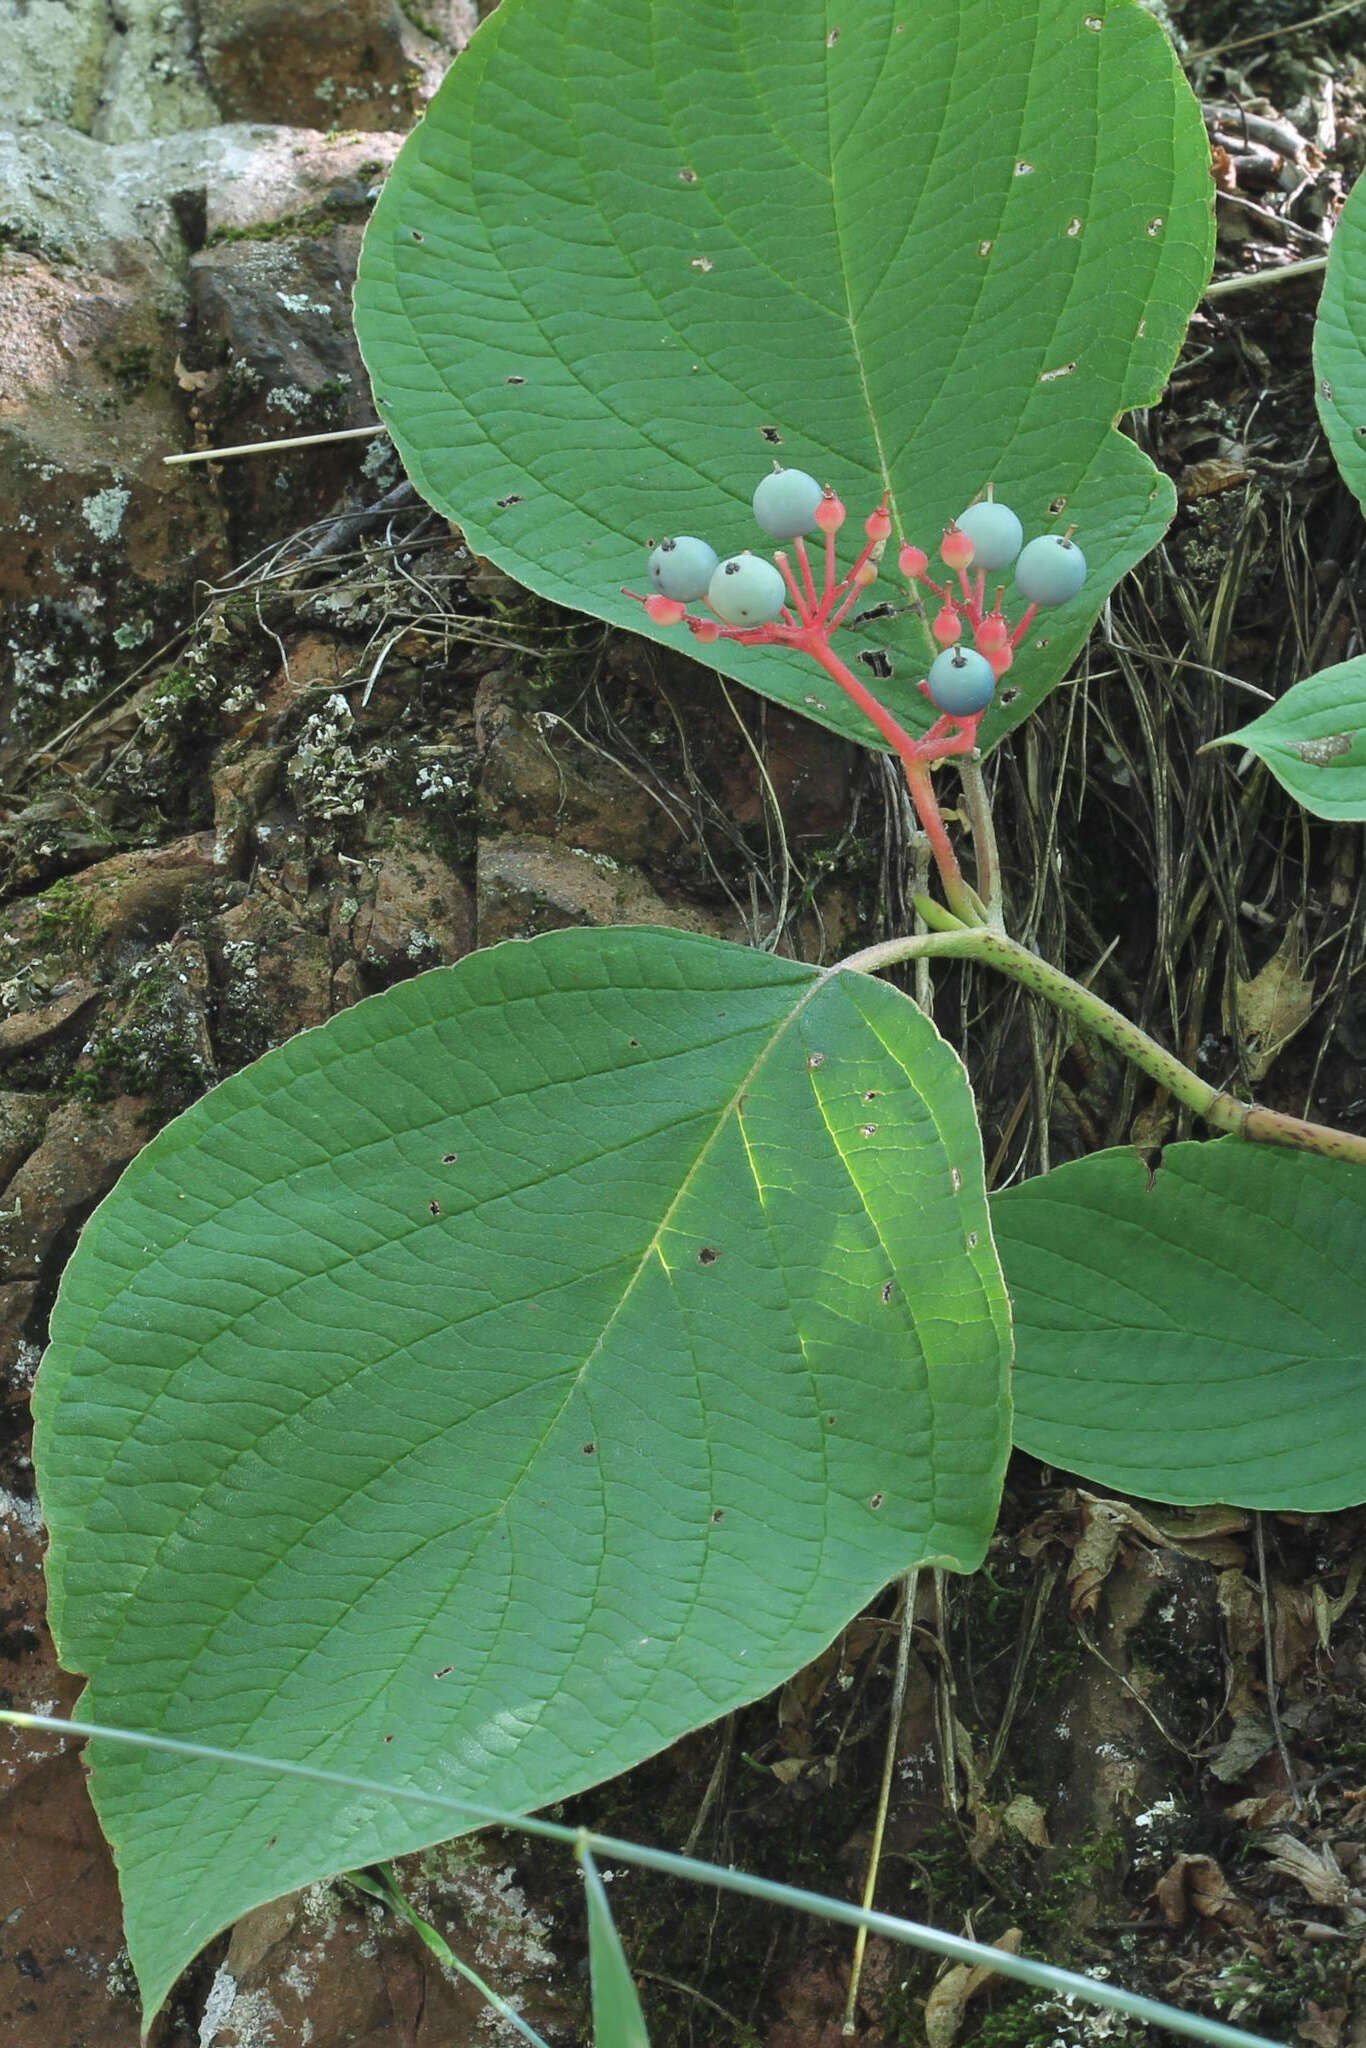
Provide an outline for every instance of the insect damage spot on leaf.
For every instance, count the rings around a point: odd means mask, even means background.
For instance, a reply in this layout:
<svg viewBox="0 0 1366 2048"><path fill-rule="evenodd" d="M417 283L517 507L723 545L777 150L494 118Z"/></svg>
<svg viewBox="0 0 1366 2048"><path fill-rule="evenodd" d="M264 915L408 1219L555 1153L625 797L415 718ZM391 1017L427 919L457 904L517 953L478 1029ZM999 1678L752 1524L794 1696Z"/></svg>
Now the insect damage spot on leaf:
<svg viewBox="0 0 1366 2048"><path fill-rule="evenodd" d="M1074 373L1078 367L1076 361L1071 361L1063 365L1050 370L1043 371L1039 373L1038 381L1042 383L1055 381Z"/></svg>
<svg viewBox="0 0 1366 2048"><path fill-rule="evenodd" d="M814 1070L826 1063L827 1055L823 1052L814 1052L807 1056L806 1063L808 1070Z"/></svg>
<svg viewBox="0 0 1366 2048"><path fill-rule="evenodd" d="M720 1256L719 1249L709 1246L703 1246L698 1253L698 1261L701 1265L709 1266L717 1262Z"/></svg>
<svg viewBox="0 0 1366 2048"><path fill-rule="evenodd" d="M1075 237L1080 235L1083 223L1079 217L1074 217L1068 222L1065 232L1068 237Z"/></svg>
<svg viewBox="0 0 1366 2048"><path fill-rule="evenodd" d="M591 1456L595 1454L597 1449L596 1442L590 1440L581 1446L582 1455Z"/></svg>
<svg viewBox="0 0 1366 2048"><path fill-rule="evenodd" d="M429 1202L429 1213L434 1217L439 1217L441 1213L440 1204L435 1198Z"/></svg>
<svg viewBox="0 0 1366 2048"><path fill-rule="evenodd" d="M1014 175L1018 177L1031 175L1035 169L1034 165L1024 160L1020 160L1015 163L1014 170Z"/></svg>
<svg viewBox="0 0 1366 2048"><path fill-rule="evenodd" d="M869 1123L860 1127L860 1133L865 1139L870 1138L877 1133L879 1126L875 1123Z"/></svg>
<svg viewBox="0 0 1366 2048"><path fill-rule="evenodd" d="M868 1505L871 1510L876 1511L883 1506L886 1496L884 1492L878 1491L869 1498Z"/></svg>
<svg viewBox="0 0 1366 2048"><path fill-rule="evenodd" d="M894 1282L889 1280L883 1284L880 1293L880 1298L884 1305L890 1304L894 1295Z"/></svg>
<svg viewBox="0 0 1366 2048"><path fill-rule="evenodd" d="M442 1165L451 1165L457 1163L459 1158L458 1153L450 1152L442 1155Z"/></svg>
<svg viewBox="0 0 1366 2048"><path fill-rule="evenodd" d="M453 1664L440 1668L433 1673L434 1679L440 1680L450 1675L454 1668Z"/></svg>
<svg viewBox="0 0 1366 2048"><path fill-rule="evenodd" d="M512 493L496 501L497 509L505 509L523 502L523 495L519 493Z"/></svg>
<svg viewBox="0 0 1366 2048"><path fill-rule="evenodd" d="M858 651L858 660L865 665L876 678L883 680L891 678L894 673L894 666L890 656L885 649L868 649Z"/></svg>
<svg viewBox="0 0 1366 2048"><path fill-rule="evenodd" d="M525 385L527 380L521 375L512 374L507 376L505 380L508 385L517 386Z"/></svg>
<svg viewBox="0 0 1366 2048"><path fill-rule="evenodd" d="M768 424L760 428L762 438L772 444L780 444L782 440L781 432L775 427Z"/></svg>
<svg viewBox="0 0 1366 2048"><path fill-rule="evenodd" d="M712 260L704 255L691 259L690 267L700 272L709 273L715 268Z"/></svg>
<svg viewBox="0 0 1366 2048"><path fill-rule="evenodd" d="M688 165L680 168L677 174L679 182L689 186L698 183L698 173Z"/></svg>
<svg viewBox="0 0 1366 2048"><path fill-rule="evenodd" d="M724 1520L725 1514L724 1509L717 1508L712 1511L710 1518L713 1524L719 1523Z"/></svg>
<svg viewBox="0 0 1366 2048"><path fill-rule="evenodd" d="M1050 516L1058 517L1066 508L1068 500L1067 495L1059 495L1051 501L1048 508Z"/></svg>
<svg viewBox="0 0 1366 2048"><path fill-rule="evenodd" d="M1308 765L1325 766L1351 752L1357 735L1345 733L1340 733L1302 741L1285 743L1287 750Z"/></svg>
<svg viewBox="0 0 1366 2048"><path fill-rule="evenodd" d="M871 1089L864 1092L862 1099L866 1102L870 1102L876 1100L878 1091Z"/></svg>
<svg viewBox="0 0 1366 2048"><path fill-rule="evenodd" d="M1149 237L1155 237L1161 234L1166 223L1162 217L1156 217L1147 224L1146 231Z"/></svg>
<svg viewBox="0 0 1366 2048"><path fill-rule="evenodd" d="M825 39L826 47L833 48L839 40L841 32L839 26L835 26L830 30Z"/></svg>

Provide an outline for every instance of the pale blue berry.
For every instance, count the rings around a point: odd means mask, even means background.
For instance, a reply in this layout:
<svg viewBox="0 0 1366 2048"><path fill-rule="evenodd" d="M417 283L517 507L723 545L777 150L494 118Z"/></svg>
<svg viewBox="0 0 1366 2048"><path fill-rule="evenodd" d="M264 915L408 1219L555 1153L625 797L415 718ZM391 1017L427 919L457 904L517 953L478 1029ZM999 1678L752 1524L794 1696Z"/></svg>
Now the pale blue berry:
<svg viewBox="0 0 1366 2048"><path fill-rule="evenodd" d="M956 645L941 652L930 667L927 680L931 701L943 712L959 718L971 717L985 710L995 694L996 676L990 662L974 649Z"/></svg>
<svg viewBox="0 0 1366 2048"><path fill-rule="evenodd" d="M685 603L703 599L718 561L716 551L706 542L693 536L682 535L662 540L650 554L648 569L649 578L654 591L668 598Z"/></svg>
<svg viewBox="0 0 1366 2048"><path fill-rule="evenodd" d="M1060 605L1074 597L1081 588L1087 574L1085 556L1075 542L1062 536L1044 535L1030 542L1020 555L1015 567L1015 580L1020 590L1032 603L1042 606Z"/></svg>
<svg viewBox="0 0 1366 2048"><path fill-rule="evenodd" d="M969 537L974 547L973 567L989 572L1009 566L1020 552L1023 541L1023 529L1019 518L1006 506L993 500L982 500L968 507L955 522L958 529Z"/></svg>
<svg viewBox="0 0 1366 2048"><path fill-rule="evenodd" d="M754 514L760 526L774 538L789 539L804 535L816 524L815 515L824 495L822 487L808 474L796 469L776 469L762 479L753 495Z"/></svg>
<svg viewBox="0 0 1366 2048"><path fill-rule="evenodd" d="M720 562L710 579L707 595L711 607L726 623L741 627L758 627L777 619L787 599L787 592L783 577L775 565L762 557L745 552Z"/></svg>

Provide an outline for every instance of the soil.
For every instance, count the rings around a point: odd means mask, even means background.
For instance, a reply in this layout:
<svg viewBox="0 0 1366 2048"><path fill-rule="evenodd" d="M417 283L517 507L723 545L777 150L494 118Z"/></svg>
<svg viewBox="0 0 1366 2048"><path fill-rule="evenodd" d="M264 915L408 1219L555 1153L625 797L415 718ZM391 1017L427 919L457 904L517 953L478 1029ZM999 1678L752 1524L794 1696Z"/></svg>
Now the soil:
<svg viewBox="0 0 1366 2048"><path fill-rule="evenodd" d="M42 1532L28 1456L28 1398L58 1277L84 1219L150 1134L215 1080L363 995L497 939L573 923L670 922L823 960L905 926L906 815L885 764L660 650L529 598L417 501L382 440L152 484L164 437L213 445L373 417L342 319L359 226L395 144L367 98L353 138L311 137L307 164L237 180L234 221L196 210L169 301L181 321L140 326L106 293L95 349L130 483L92 467L74 384L23 430L47 435L87 526L74 595L30 557L6 569L11 659L0 742L0 1523L0 1701L63 1712L80 1687L57 1667L43 1619ZM1366 1513L1257 1516L1116 1501L1017 1454L987 1566L971 1580L921 1580L877 1902L887 1909L1026 1950L1311 2048L1366 2047ZM1280 1107L1366 1131L1361 832L1308 820L1270 781L1205 743L1297 677L1363 649L1364 527L1316 425L1310 359L1314 276L1204 301L1163 405L1125 423L1180 491L1166 542L1116 594L1078 673L991 762L1016 929L1206 1069ZM861 1890L887 1739L896 1633L892 1592L785 1689L566 1808L565 1819L851 1897ZM1366 155L1366 76L1354 12L1299 27L1294 0L1187 1L1169 16L1217 148L1221 280L1315 255ZM311 2048L514 2038L393 1912L343 1878L248 1916L189 1971L151 2033L154 2048ZM132 2048L140 2036L113 1875L74 1754L29 1735L0 1743L0 2038L18 2048ZM841 2040L851 1943L811 1922L619 1867L610 1894L659 2048L833 2048ZM1113 1068L1007 992L945 975L935 1016L969 1061L994 1186L1111 1143L1160 1144L1184 1129L1142 1077ZM581 1894L558 1852L485 1836L399 1866L416 1908L558 2047L589 2038ZM1138 2043L1140 2029L992 1981L945 1980L931 1958L871 1941L858 2002L858 2039L939 2048ZM63 279L127 274L85 229L63 258L26 241L9 260L45 307ZM222 3L226 114L300 120L255 102L235 9ZM16 484L18 520L57 517L33 462ZM329 314L306 349L281 321L292 295ZM1291 994L1269 1010L1247 996L1271 961ZM425 24L428 70L459 35Z"/></svg>

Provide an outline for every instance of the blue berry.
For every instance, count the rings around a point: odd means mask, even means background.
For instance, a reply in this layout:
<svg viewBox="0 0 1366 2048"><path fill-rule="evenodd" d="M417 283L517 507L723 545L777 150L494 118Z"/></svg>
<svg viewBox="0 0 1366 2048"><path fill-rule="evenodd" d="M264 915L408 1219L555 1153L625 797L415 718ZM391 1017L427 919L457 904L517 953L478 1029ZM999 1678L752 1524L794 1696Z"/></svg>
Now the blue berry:
<svg viewBox="0 0 1366 2048"><path fill-rule="evenodd" d="M1020 555L1015 567L1015 581L1024 595L1037 606L1062 605L1076 595L1081 588L1087 574L1085 558L1079 547L1071 540L1058 535L1044 535L1030 542Z"/></svg>
<svg viewBox="0 0 1366 2048"><path fill-rule="evenodd" d="M720 562L710 579L707 596L712 609L728 624L743 627L756 627L769 623L777 618L787 600L787 592L783 577L775 565L762 557L745 552Z"/></svg>
<svg viewBox="0 0 1366 2048"><path fill-rule="evenodd" d="M662 596L685 603L704 598L718 559L716 552L708 543L693 536L681 535L663 540L650 554L648 569L649 579L654 590Z"/></svg>
<svg viewBox="0 0 1366 2048"><path fill-rule="evenodd" d="M971 717L985 710L995 694L996 676L989 661L973 649L957 644L939 654L931 666L927 679L931 701L943 712L959 718Z"/></svg>
<svg viewBox="0 0 1366 2048"><path fill-rule="evenodd" d="M810 474L794 469L776 469L761 480L753 495L754 514L760 526L774 538L789 539L804 535L814 527L816 511L823 499L823 489Z"/></svg>
<svg viewBox="0 0 1366 2048"><path fill-rule="evenodd" d="M1020 552L1023 540L1023 529L1020 520L1008 507L993 500L982 500L968 507L955 522L958 529L967 535L974 545L973 566L986 571L994 571L1008 566Z"/></svg>

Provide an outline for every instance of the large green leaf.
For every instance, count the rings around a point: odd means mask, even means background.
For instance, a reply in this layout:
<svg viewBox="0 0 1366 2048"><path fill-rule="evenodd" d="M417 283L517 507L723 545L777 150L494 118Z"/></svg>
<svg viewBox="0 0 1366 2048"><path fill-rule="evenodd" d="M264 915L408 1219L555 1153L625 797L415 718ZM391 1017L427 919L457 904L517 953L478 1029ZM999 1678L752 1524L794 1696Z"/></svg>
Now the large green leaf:
<svg viewBox="0 0 1366 2048"><path fill-rule="evenodd" d="M1358 657L1321 671L1290 689L1265 712L1244 727L1210 744L1242 745L1262 760L1281 784L1309 811L1328 820L1366 821L1366 657Z"/></svg>
<svg viewBox="0 0 1366 2048"><path fill-rule="evenodd" d="M1349 1164L1230 1139L1168 1146L1154 1178L1133 1150L1101 1152L995 1197L992 1217L1016 1320L1015 1440L1026 1451L1101 1483L1162 1501L1324 1512L1366 1500L1366 1172Z"/></svg>
<svg viewBox="0 0 1366 2048"><path fill-rule="evenodd" d="M1314 364L1319 415L1344 480L1366 507L1366 180L1359 179L1342 211L1333 238L1314 332Z"/></svg>
<svg viewBox="0 0 1366 2048"><path fill-rule="evenodd" d="M1008 1441L1008 1311L987 1217L979 1136L963 1068L914 1004L884 983L665 930L571 930L491 949L365 1002L230 1079L156 1137L91 1221L66 1273L35 1398L53 1619L64 1663L93 1677L84 1710L117 1725L236 1746L525 1811L595 1783L775 1684L816 1652L878 1587L919 1559L974 1569L992 1528ZM129 1944L151 2010L198 1947L245 1908L323 1874L403 1853L449 1832L448 1821L297 1781L263 1789L222 1767L95 1744L94 1800L120 1862Z"/></svg>
<svg viewBox="0 0 1366 2048"><path fill-rule="evenodd" d="M1198 107L1154 18L1130 0L847 0L505 0L459 60L399 158L366 235L356 296L356 325L380 411L417 486L460 524L474 547L544 596L691 649L687 633L653 627L618 587L641 587L648 539L680 530L709 536L722 552L761 544L748 499L774 456L830 481L860 516L889 487L898 530L925 547L990 479L1032 530L1076 521L1091 571L1084 595L1032 634L983 730L992 745L1061 678L1111 586L1165 531L1174 491L1111 422L1158 397L1209 271L1213 231L1208 146ZM820 672L794 655L718 644L705 658L771 696L871 744L872 732ZM897 672L882 692L903 721L924 727L925 630L912 616L868 626L847 648L888 647Z"/></svg>

